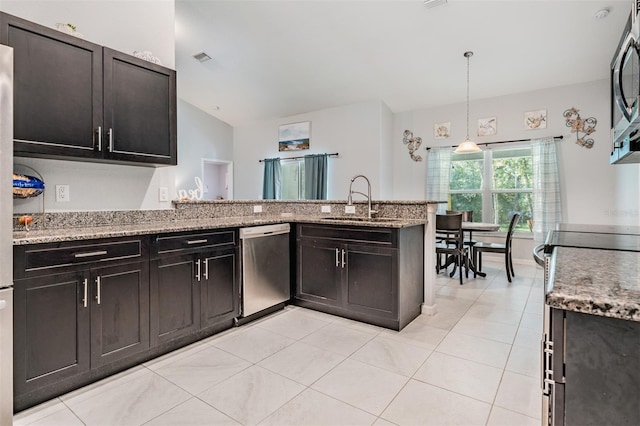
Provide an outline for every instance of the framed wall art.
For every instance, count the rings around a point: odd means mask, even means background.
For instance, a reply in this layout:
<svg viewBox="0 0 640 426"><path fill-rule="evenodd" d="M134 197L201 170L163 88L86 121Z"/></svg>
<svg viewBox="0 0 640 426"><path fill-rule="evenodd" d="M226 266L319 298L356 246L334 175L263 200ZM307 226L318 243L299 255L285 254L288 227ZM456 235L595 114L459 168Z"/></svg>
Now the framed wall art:
<svg viewBox="0 0 640 426"><path fill-rule="evenodd" d="M310 136L311 124L310 120L305 122L293 123L279 126L279 136L278 143L279 151L292 151L310 149Z"/></svg>
<svg viewBox="0 0 640 426"><path fill-rule="evenodd" d="M488 136L497 134L497 121L496 117L490 117L486 118L478 119L477 136Z"/></svg>
<svg viewBox="0 0 640 426"><path fill-rule="evenodd" d="M442 139L449 138L450 134L451 123L449 122L443 122L441 123L435 123L434 126L434 139Z"/></svg>
<svg viewBox="0 0 640 426"><path fill-rule="evenodd" d="M528 111L524 113L524 126L525 130L544 129L547 127L547 110Z"/></svg>

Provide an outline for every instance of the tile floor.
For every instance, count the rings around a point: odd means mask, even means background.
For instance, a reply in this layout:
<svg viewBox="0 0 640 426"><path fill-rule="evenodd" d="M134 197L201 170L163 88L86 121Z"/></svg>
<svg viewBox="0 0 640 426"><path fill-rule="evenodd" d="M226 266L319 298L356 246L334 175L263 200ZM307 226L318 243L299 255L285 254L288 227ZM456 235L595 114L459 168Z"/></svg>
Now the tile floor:
<svg viewBox="0 0 640 426"><path fill-rule="evenodd" d="M463 286L443 273L437 278L439 314L432 316L421 315L400 333L292 306L260 320L212 337L17 414L14 418L15 425L65 426L82 425L363 425L540 425L539 343L542 326L542 270L532 265L516 264L517 278L509 285L501 263L484 262L488 278L467 279Z"/></svg>

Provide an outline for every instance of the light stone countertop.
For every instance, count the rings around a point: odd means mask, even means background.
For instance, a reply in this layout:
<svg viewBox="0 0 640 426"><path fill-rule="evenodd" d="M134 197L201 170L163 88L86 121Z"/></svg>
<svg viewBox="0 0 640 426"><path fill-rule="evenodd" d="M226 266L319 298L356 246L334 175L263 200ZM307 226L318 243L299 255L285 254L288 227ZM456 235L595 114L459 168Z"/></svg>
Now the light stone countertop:
<svg viewBox="0 0 640 426"><path fill-rule="evenodd" d="M547 304L554 308L583 313L640 322L640 252L578 248L556 247L554 277L548 285L545 298Z"/></svg>
<svg viewBox="0 0 640 426"><path fill-rule="evenodd" d="M425 219L417 219L387 218L368 220L358 217L354 220L340 219L332 220L327 217L283 216L257 216L228 217L222 218L185 219L139 223L134 223L126 225L74 227L13 232L13 245L23 245L106 238L122 237L139 235L203 230L252 226L280 223L308 223L393 228L401 228L427 224Z"/></svg>

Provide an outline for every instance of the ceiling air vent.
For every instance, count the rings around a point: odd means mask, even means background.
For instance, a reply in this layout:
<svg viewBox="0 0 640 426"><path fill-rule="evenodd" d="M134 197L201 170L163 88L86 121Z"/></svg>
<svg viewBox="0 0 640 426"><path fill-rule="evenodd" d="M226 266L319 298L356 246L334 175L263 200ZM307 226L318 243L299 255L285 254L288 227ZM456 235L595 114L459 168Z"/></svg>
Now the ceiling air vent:
<svg viewBox="0 0 640 426"><path fill-rule="evenodd" d="M200 62L205 62L212 59L211 57L204 52L201 52L194 54L193 57Z"/></svg>

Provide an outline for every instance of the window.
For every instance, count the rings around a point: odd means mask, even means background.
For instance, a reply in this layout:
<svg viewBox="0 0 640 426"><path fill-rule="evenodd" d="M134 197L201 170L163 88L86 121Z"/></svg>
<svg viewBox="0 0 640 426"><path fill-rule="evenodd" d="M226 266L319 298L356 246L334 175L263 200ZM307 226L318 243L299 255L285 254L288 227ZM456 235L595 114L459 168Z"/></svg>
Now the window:
<svg viewBox="0 0 640 426"><path fill-rule="evenodd" d="M282 160L281 167L281 199L286 200L305 200L305 164L303 159L299 160Z"/></svg>
<svg viewBox="0 0 640 426"><path fill-rule="evenodd" d="M481 152L473 154L452 154L452 167L450 179L450 206L452 210L472 210L474 221L492 222L500 224L502 231L507 231L512 214L516 211L522 215L516 231L531 231L529 225L533 210L532 177L532 156L530 147L514 147L503 149L487 149Z"/></svg>

